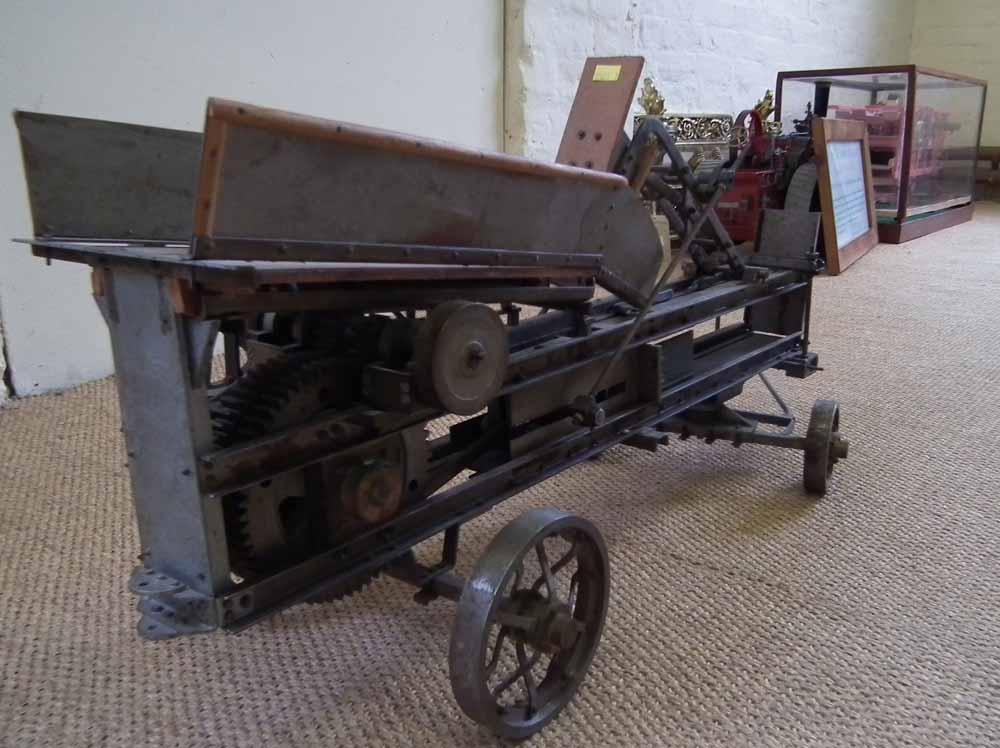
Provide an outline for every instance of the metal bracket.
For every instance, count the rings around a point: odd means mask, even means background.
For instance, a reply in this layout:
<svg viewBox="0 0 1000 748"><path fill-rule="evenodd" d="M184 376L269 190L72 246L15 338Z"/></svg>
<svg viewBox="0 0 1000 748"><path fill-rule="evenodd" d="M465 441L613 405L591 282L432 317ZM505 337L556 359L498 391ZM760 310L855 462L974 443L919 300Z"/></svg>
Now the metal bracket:
<svg viewBox="0 0 1000 748"><path fill-rule="evenodd" d="M419 563L411 552L389 565L385 571L390 576L419 588L413 597L416 602L425 605L440 597L444 597L457 602L465 585L465 580L451 572L457 560L458 541L460 525L455 524L447 528L444 533L441 560L436 564L429 567Z"/></svg>
<svg viewBox="0 0 1000 748"><path fill-rule="evenodd" d="M818 355L814 352L805 352L799 355L790 357L774 367L785 372L786 376L803 379L818 371L823 371L822 367L818 367Z"/></svg>
<svg viewBox="0 0 1000 748"><path fill-rule="evenodd" d="M667 434L652 428L641 428L622 442L625 445L651 452L656 452L659 446L665 446L669 444L669 437Z"/></svg>
<svg viewBox="0 0 1000 748"><path fill-rule="evenodd" d="M718 439L731 442L736 447L749 443L803 450L807 447L805 438L794 436L796 420L791 410L762 372L760 378L778 405L781 413L777 414L753 412L730 408L723 404L710 407L695 407L684 413L661 422L656 426L660 431L678 434L682 441L694 436L710 444ZM758 431L760 424L782 427L780 431Z"/></svg>
<svg viewBox="0 0 1000 748"><path fill-rule="evenodd" d="M381 410L404 413L411 412L419 406L414 399L412 373L374 364L368 364L363 371L363 394L366 399Z"/></svg>
<svg viewBox="0 0 1000 748"><path fill-rule="evenodd" d="M137 608L141 614L137 629L139 636L148 640L161 640L183 635L211 632L218 627L215 598L201 594L175 579L148 567L140 566L133 571L128 584L129 590L140 597Z"/></svg>

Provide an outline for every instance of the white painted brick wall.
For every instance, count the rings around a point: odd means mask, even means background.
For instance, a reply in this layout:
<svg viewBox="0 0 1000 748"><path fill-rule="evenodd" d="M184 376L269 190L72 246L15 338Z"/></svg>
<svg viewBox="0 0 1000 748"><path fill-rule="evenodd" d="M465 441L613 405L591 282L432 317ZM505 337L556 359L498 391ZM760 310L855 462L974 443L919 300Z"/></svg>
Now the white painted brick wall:
<svg viewBox="0 0 1000 748"><path fill-rule="evenodd" d="M996 0L955 0L951 2L936 0L917 0L910 60L914 63L953 72L962 73L986 80L995 86L1000 86L1000 2ZM994 87L993 93L988 92L982 135L982 145L1000 146L1000 109L995 103L997 92Z"/></svg>
<svg viewBox="0 0 1000 748"><path fill-rule="evenodd" d="M907 63L909 58L914 9L913 0L588 0L507 0L507 34L505 144L508 151L546 160L554 159L585 57L595 55L642 54L646 59L645 76L652 76L666 100L668 111L737 112L753 105L768 87L773 89L778 70Z"/></svg>

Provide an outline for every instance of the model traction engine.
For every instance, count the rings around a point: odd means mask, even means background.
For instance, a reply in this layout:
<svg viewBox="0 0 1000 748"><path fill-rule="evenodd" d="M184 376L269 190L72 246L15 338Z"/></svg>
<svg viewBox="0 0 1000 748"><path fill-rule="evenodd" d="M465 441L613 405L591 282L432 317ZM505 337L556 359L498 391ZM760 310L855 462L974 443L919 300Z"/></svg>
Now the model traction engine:
<svg viewBox="0 0 1000 748"><path fill-rule="evenodd" d="M677 121L681 131L675 134L683 151L692 150L687 161L691 170L713 174L727 157L731 163L742 152L729 189L724 193L717 206L717 214L734 243L756 244L760 224L765 210L783 208L795 172L812 158L810 129L811 111L803 121L796 121L795 133L782 134L780 123L768 119L774 112L772 91L768 90L752 109L742 111L734 118L724 115L666 115L663 99L651 79L646 78L638 102L646 113L635 119L638 125L645 117L656 117L671 126ZM815 209L815 167L811 165L798 178L789 207L800 210ZM685 135L691 138L692 146L687 146ZM669 163L662 169L669 171Z"/></svg>

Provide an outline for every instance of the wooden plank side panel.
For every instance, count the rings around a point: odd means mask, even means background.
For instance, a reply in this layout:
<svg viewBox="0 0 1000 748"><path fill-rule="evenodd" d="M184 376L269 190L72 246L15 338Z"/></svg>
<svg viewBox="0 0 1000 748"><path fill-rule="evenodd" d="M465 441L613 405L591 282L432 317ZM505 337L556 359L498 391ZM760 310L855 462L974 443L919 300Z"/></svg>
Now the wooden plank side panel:
<svg viewBox="0 0 1000 748"><path fill-rule="evenodd" d="M208 104L205 123L222 122L272 133L290 138L366 147L395 153L400 156L425 155L444 161L474 165L483 169L553 178L587 181L613 189L621 182L621 178L610 174L595 173L590 170L543 162L503 153L468 148L437 140L371 127L305 115L218 98L210 98Z"/></svg>
<svg viewBox="0 0 1000 748"><path fill-rule="evenodd" d="M198 199L198 237L241 237L294 241L363 242L603 254L607 266L636 289L648 288L662 257L661 243L650 218L621 176L464 149L393 133L215 100L211 101L206 122L207 143L220 139L219 149L204 148ZM215 247L214 258L245 259L235 249L230 256Z"/></svg>
<svg viewBox="0 0 1000 748"><path fill-rule="evenodd" d="M194 231L196 236L209 236L214 234L214 224L219 191L221 187L221 172L224 155L227 124L223 121L206 117L204 139L201 158L201 166L198 177L198 197L195 206ZM196 250L192 245L192 256Z"/></svg>

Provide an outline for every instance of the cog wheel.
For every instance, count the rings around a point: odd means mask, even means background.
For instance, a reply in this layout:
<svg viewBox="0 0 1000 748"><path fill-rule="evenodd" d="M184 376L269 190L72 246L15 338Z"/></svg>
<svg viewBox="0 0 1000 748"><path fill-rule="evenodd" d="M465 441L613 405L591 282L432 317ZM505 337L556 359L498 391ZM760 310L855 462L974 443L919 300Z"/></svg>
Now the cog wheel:
<svg viewBox="0 0 1000 748"><path fill-rule="evenodd" d="M240 574L263 575L329 545L338 529L349 529L351 520L342 509L342 470L334 466L317 466L285 473L223 498L232 562ZM213 431L218 448L228 447L302 423L323 410L343 408L358 401L359 366L356 361L321 353L305 353L271 359L258 364L214 399L211 409ZM429 453L425 430L420 426L405 430L394 448L402 475L404 504L419 496ZM363 588L377 576L377 571L314 598L308 602L336 601ZM322 503L310 500L308 496L323 496Z"/></svg>
<svg viewBox="0 0 1000 748"><path fill-rule="evenodd" d="M211 412L216 445L223 449L301 423L322 410L344 406L353 400L351 362L317 354L303 354L269 360L254 367L216 398ZM223 502L231 532L231 550L236 559L250 571L264 571L306 554L316 542L311 530L311 509L306 497L306 473L301 470L283 474L226 497Z"/></svg>

